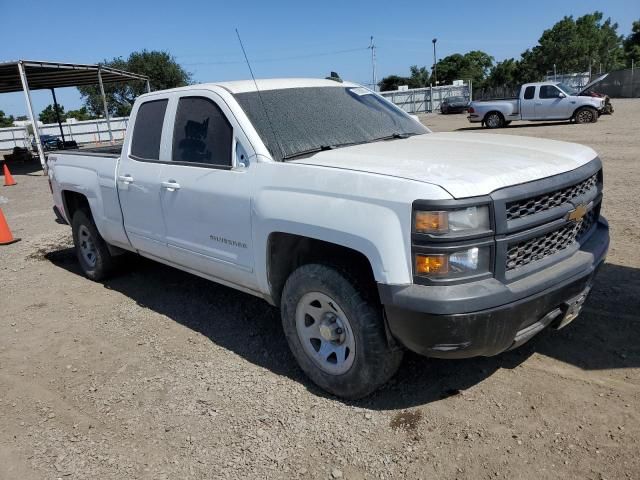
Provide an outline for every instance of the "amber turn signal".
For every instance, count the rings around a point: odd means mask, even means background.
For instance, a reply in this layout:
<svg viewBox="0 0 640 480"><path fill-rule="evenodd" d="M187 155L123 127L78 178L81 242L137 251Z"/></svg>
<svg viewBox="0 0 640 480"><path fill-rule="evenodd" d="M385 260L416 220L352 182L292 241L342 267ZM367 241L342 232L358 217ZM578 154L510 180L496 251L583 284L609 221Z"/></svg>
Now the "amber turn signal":
<svg viewBox="0 0 640 480"><path fill-rule="evenodd" d="M436 233L447 232L449 228L448 216L447 212L441 211L417 211L415 214L415 231L422 233Z"/></svg>
<svg viewBox="0 0 640 480"><path fill-rule="evenodd" d="M420 275L431 274L447 274L449 271L449 260L447 255L427 255L419 254L415 256L416 270L416 274Z"/></svg>

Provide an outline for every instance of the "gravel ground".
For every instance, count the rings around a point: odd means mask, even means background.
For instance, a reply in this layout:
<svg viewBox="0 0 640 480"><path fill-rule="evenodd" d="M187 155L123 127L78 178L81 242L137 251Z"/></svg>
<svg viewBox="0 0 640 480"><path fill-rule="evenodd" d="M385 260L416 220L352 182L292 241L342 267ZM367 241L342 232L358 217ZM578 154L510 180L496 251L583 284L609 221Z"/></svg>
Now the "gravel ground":
<svg viewBox="0 0 640 480"><path fill-rule="evenodd" d="M70 228L54 223L47 182L37 167L13 167L18 186L0 188L8 203L0 205L20 242L0 249L0 479L350 478L461 478L577 478L600 479L640 478L640 347L640 212L639 195L640 100L614 100L616 112L591 125L514 124L500 133L569 140L591 145L601 154L605 167L605 214L611 223L612 247L582 316L561 332L544 332L521 349L492 358L442 362L408 354L398 375L386 387L362 402L345 402L320 392L298 370L283 338L277 311L258 299L142 259L134 259L123 274L101 284L82 278L71 249ZM422 120L435 131L480 130L471 128L462 115L427 115Z"/></svg>

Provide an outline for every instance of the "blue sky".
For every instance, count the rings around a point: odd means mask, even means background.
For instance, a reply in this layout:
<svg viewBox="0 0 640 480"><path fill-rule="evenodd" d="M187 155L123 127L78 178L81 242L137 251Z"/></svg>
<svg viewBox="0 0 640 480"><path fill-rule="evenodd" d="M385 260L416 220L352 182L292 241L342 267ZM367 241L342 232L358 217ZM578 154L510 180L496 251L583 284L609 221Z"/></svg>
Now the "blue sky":
<svg viewBox="0 0 640 480"><path fill-rule="evenodd" d="M619 32L625 35L630 32L632 21L640 18L640 0L626 0L561 2L544 0L526 3L517 1L395 2L303 1L163 1L112 0L92 2L71 0L59 2L0 0L3 37L0 60L27 59L93 63L143 49L168 50L189 71L197 82L243 79L250 77L233 29L239 29L257 77L300 76L324 77L333 69L344 78L363 83L371 82L371 57L367 47L372 34L377 46L378 79L391 73L406 74L411 64L432 65L433 59L431 38L438 37L438 58L479 48L500 60L513 57L535 44L541 33L565 15L579 16L599 9L619 24ZM24 114L26 110L22 94L0 94L0 110L16 115ZM68 110L82 106L77 90L70 88L58 91L58 100ZM51 102L50 92L40 91L32 94L37 112Z"/></svg>

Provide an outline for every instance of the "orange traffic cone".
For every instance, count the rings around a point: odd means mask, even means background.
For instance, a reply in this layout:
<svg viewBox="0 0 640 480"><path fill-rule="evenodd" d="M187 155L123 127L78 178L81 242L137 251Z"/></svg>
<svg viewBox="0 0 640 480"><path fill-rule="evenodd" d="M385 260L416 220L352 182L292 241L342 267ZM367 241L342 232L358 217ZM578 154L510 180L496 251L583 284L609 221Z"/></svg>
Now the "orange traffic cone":
<svg viewBox="0 0 640 480"><path fill-rule="evenodd" d="M0 245L6 245L17 242L21 238L14 238L10 230L3 213L0 207Z"/></svg>
<svg viewBox="0 0 640 480"><path fill-rule="evenodd" d="M7 186L12 186L17 184L13 178L5 162L3 165L3 170L5 181L4 185Z"/></svg>

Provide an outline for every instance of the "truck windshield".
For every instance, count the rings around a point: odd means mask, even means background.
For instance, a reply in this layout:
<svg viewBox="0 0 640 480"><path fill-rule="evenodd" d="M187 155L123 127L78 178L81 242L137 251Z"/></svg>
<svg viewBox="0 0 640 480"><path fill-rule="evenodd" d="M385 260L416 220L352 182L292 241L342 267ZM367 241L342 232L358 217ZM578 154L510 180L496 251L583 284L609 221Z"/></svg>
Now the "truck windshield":
<svg viewBox="0 0 640 480"><path fill-rule="evenodd" d="M562 91L568 95L574 95L577 93L577 89L563 83L558 83L556 86L562 90Z"/></svg>
<svg viewBox="0 0 640 480"><path fill-rule="evenodd" d="M396 107L363 87L314 87L281 89L238 93L234 95L274 158L278 160L285 160L319 151L381 140L405 138L409 136L428 133L427 129Z"/></svg>

